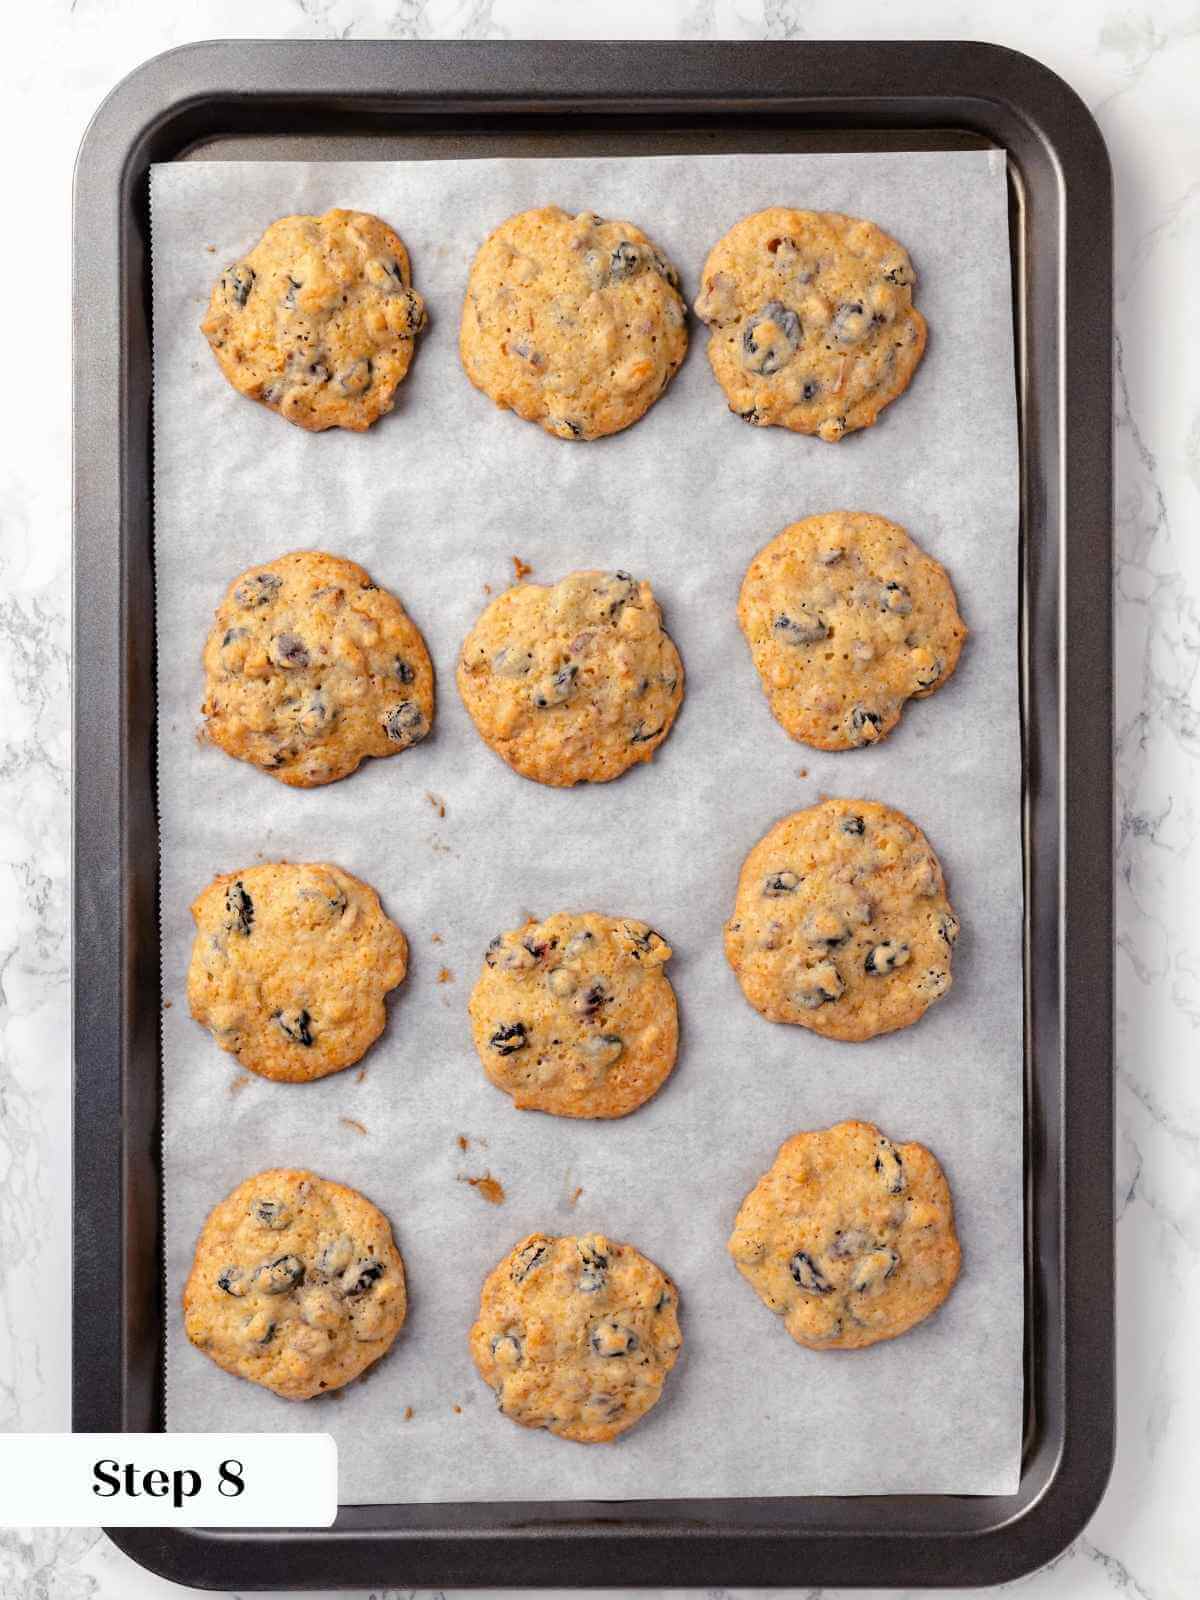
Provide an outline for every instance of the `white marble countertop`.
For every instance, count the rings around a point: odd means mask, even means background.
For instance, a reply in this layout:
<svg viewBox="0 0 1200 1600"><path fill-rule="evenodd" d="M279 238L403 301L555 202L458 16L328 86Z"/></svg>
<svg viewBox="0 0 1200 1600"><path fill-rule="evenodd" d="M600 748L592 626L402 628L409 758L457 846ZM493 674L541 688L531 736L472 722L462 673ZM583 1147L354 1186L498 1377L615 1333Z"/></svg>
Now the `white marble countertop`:
<svg viewBox="0 0 1200 1600"><path fill-rule="evenodd" d="M1032 1600L1193 1600L1200 1592L1200 1536L1193 1508L1200 1398L1193 1315L1200 1316L1200 867L1197 774L1200 756L1200 542L1189 536L1200 517L1200 123L1200 14L1194 0L1063 0L1055 7L1010 0L924 0L917 21L884 0L628 0L568 5L559 0L194 0L184 8L151 0L47 0L9 14L0 114L4 148L32 153L5 163L10 247L4 254L8 382L0 392L5 435L0 502L0 1430L64 1429L69 1398L69 776L68 705L70 172L85 121L108 89L144 58L188 40L217 37L348 37L981 38L1035 54L1070 81L1093 110L1108 142L1116 172L1118 780L1118 924L1119 1454L1109 1493L1085 1534L1052 1565L1017 1586ZM181 1592L141 1571L95 1531L0 1532L0 1595L6 1600L147 1600ZM37 315L20 314L35 281Z"/></svg>

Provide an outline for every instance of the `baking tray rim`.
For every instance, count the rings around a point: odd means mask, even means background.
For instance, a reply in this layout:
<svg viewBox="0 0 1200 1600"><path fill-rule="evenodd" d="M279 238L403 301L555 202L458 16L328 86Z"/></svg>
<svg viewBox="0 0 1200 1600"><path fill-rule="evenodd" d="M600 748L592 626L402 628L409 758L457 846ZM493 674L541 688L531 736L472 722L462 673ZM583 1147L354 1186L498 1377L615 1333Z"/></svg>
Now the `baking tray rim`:
<svg viewBox="0 0 1200 1600"><path fill-rule="evenodd" d="M138 915L155 927L152 770L131 771L138 737L154 724L129 696L152 667L136 631L146 595L130 586L131 529L151 560L146 251L137 254L136 184L151 161L185 154L199 125L198 113L218 105L236 122L257 107L294 116L302 101L378 118L773 117L805 126L981 130L1010 154L1021 139L1060 208L1054 375L1073 406L1041 415L1042 394L1025 394L1025 427L1050 431L1033 520L1060 539L1055 732L1038 794L1027 798L1027 849L1052 800L1056 849L1052 993L1060 1147L1053 1174L1041 1170L1039 1149L1030 1149L1030 1205L1050 1185L1058 1193L1043 1251L1057 1248L1056 1306L1068 1347L1058 1352L1064 1406L1017 1496L882 1497L753 1502L767 1521L706 1526L686 1506L745 1514L747 1501L408 1507L418 1513L404 1529L370 1527L373 1516L399 1507L344 1508L338 1526L319 1534L114 1529L116 1543L163 1575L196 1584L225 1582L223 1552L237 1551L237 1586L284 1543L305 1587L344 1574L370 1549L410 1568L404 1582L470 1584L503 1559L520 1583L878 1582L863 1546L897 1584L998 1583L1050 1560L1081 1529L1104 1491L1113 1455L1111 866L1111 170L1096 123L1069 87L1032 58L989 44L223 41L183 46L145 63L111 93L95 116L78 154L75 201L76 970L75 1426L83 1431L146 1425L130 1395L130 1285L155 1250L144 1200L155 1189L154 1154L131 1147L126 1113L144 1112L149 1089L128 1071L148 1041L136 996L148 978L157 995L157 950L138 938ZM995 1521L965 1516L955 1528L919 1514L942 1502L996 1512ZM772 1516L784 1507L821 1507L820 1527L798 1527ZM1022 704L1027 739L1046 744L1037 705ZM618 1547L632 1541L646 1576L630 1575ZM1071 794L1071 829L1065 827L1067 774L1080 771L1086 784ZM1085 1222L1091 1251L1074 1250L1072 1240ZM85 1002L109 993L110 1015ZM877 1532L864 1534L861 1517L869 1508ZM116 1180L101 1202L94 1181Z"/></svg>

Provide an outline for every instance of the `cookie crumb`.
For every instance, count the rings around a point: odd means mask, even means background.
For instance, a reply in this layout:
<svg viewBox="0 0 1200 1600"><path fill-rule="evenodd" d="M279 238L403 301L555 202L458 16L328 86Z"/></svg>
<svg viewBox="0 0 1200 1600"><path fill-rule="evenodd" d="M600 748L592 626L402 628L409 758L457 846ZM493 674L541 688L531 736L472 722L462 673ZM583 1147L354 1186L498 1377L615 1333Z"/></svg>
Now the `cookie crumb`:
<svg viewBox="0 0 1200 1600"><path fill-rule="evenodd" d="M502 1205L506 1199L505 1191L500 1181L492 1176L489 1172L482 1176L460 1175L459 1181L467 1183L486 1201L493 1205Z"/></svg>
<svg viewBox="0 0 1200 1600"><path fill-rule="evenodd" d="M470 1143L469 1137L463 1134L459 1134L456 1141L459 1148L464 1153L469 1149Z"/></svg>
<svg viewBox="0 0 1200 1600"><path fill-rule="evenodd" d="M361 1084L366 1078L368 1069L366 1067L362 1067L357 1072L354 1080L356 1084Z"/></svg>
<svg viewBox="0 0 1200 1600"><path fill-rule="evenodd" d="M494 593L490 584L484 583L483 586L483 592L488 595Z"/></svg>
<svg viewBox="0 0 1200 1600"><path fill-rule="evenodd" d="M341 1116L338 1122L364 1136L368 1135L368 1129L363 1123L351 1117Z"/></svg>
<svg viewBox="0 0 1200 1600"><path fill-rule="evenodd" d="M414 1414L413 1408L411 1405L405 1407L403 1414L403 1419L407 1421L412 1419Z"/></svg>
<svg viewBox="0 0 1200 1600"><path fill-rule="evenodd" d="M216 246L213 244L209 244L204 247L208 253L212 254L216 252Z"/></svg>
<svg viewBox="0 0 1200 1600"><path fill-rule="evenodd" d="M525 562L519 557L514 554L511 558L513 563L515 575L515 580L519 582L534 570L531 564Z"/></svg>
<svg viewBox="0 0 1200 1600"><path fill-rule="evenodd" d="M431 943L440 944L444 942L443 937L440 933L434 932L431 936Z"/></svg>
<svg viewBox="0 0 1200 1600"><path fill-rule="evenodd" d="M439 971L436 980L438 984L446 984L454 981L454 975L450 968L443 966Z"/></svg>
<svg viewBox="0 0 1200 1600"><path fill-rule="evenodd" d="M172 1008L173 1002L169 997L163 1001L163 1010Z"/></svg>
<svg viewBox="0 0 1200 1600"><path fill-rule="evenodd" d="M236 1096L242 1092L246 1086L252 1082L252 1076L249 1074L242 1074L231 1081L229 1088L229 1092L231 1096Z"/></svg>
<svg viewBox="0 0 1200 1600"><path fill-rule="evenodd" d="M802 779L807 779L809 774L807 768L803 767L799 769L798 775Z"/></svg>
<svg viewBox="0 0 1200 1600"><path fill-rule="evenodd" d="M584 1191L582 1186L578 1186L574 1190L568 1197L568 1205L572 1208L576 1206Z"/></svg>
<svg viewBox="0 0 1200 1600"><path fill-rule="evenodd" d="M462 1407L458 1404L454 1404L452 1409L455 1415L462 1415Z"/></svg>
<svg viewBox="0 0 1200 1600"><path fill-rule="evenodd" d="M445 802L438 796L426 790L425 797L440 818L444 818L446 814Z"/></svg>

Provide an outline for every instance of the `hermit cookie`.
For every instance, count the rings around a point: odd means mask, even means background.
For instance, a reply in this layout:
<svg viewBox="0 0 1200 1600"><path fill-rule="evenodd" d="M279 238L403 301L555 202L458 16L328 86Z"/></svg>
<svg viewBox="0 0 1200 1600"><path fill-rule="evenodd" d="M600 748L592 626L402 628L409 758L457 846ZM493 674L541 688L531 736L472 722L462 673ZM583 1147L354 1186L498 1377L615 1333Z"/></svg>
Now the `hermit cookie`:
<svg viewBox="0 0 1200 1600"><path fill-rule="evenodd" d="M947 573L895 524L869 513L838 512L810 517L786 528L753 559L742 584L737 614L775 717L793 738L823 750L841 750L880 741L897 725L906 699L930 696L953 674L966 633Z"/></svg>
<svg viewBox="0 0 1200 1600"><path fill-rule="evenodd" d="M674 1066L678 1037L676 1000L663 968L673 953L665 941L642 921L563 912L497 936L487 948L485 964L468 1003L475 1045L489 1079L513 1098L515 1106L574 1117L613 1118L633 1111L657 1092Z"/></svg>
<svg viewBox="0 0 1200 1600"><path fill-rule="evenodd" d="M478 1320L469 1333L470 1350L482 1378L495 1391L500 1412L526 1427L543 1428L579 1443L607 1442L634 1425L658 1400L683 1343L677 1315L678 1295L672 1280L630 1244L614 1243L598 1233L576 1238L533 1233L519 1242L483 1283Z"/></svg>
<svg viewBox="0 0 1200 1600"><path fill-rule="evenodd" d="M385 1028L385 995L405 979L408 941L384 913L374 889L333 865L277 862L219 876L196 898L191 909L197 926L188 977L188 998L192 1016L209 1029L221 1048L234 1054L242 1066L269 1079L305 1083L356 1063Z"/></svg>
<svg viewBox="0 0 1200 1600"><path fill-rule="evenodd" d="M217 281L201 327L226 378L237 389L310 432L336 427L362 432L393 407L395 391L409 369L416 336L426 322L425 303L412 288L408 254L399 236L377 216L333 209L321 217L294 215L275 221L245 258L229 266Z"/></svg>
<svg viewBox="0 0 1200 1600"><path fill-rule="evenodd" d="M951 987L951 953L960 928L947 898L941 866L923 833L902 813L872 801L828 799L779 821L748 854L740 875L733 914L725 926L725 952L747 999L767 1020L798 1024L831 1038L856 1042L912 1024Z"/></svg>
<svg viewBox="0 0 1200 1600"><path fill-rule="evenodd" d="M637 421L661 395L683 359L687 344L686 313L674 267L641 231L628 222L607 221L589 211L573 217L553 206L516 214L498 227L480 248L471 269L460 329L460 356L469 379L502 409L510 409L562 439L591 439L616 432Z"/></svg>
<svg viewBox="0 0 1200 1600"><path fill-rule="evenodd" d="M289 786L312 787L336 781L354 771L365 757L396 755L428 735L434 711L433 669L423 638L396 597L376 585L365 570L350 561L315 551L297 551L245 572L234 581L218 609L204 652L205 696L202 708L207 738L231 755L257 766Z"/></svg>
<svg viewBox="0 0 1200 1600"><path fill-rule="evenodd" d="M462 645L456 680L467 708L484 741L521 775L554 787L611 780L638 762L648 761L669 732L683 695L683 666L673 643L662 627L661 612L649 585L623 572L579 571L553 586L517 585L490 602Z"/></svg>
<svg viewBox="0 0 1200 1600"><path fill-rule="evenodd" d="M709 253L694 311L711 329L708 358L733 412L757 426L777 425L834 442L851 431L873 425L880 411L905 390L922 357L927 325L911 303L916 276L906 251L871 222L838 214L775 208L752 214L734 225Z"/></svg>
<svg viewBox="0 0 1200 1600"><path fill-rule="evenodd" d="M267 1387L285 1399L303 1400L348 1383L387 1352L406 1319L405 1269L386 1217L357 1191L302 1170L277 1169L248 1178L211 1212L201 1233L183 1299L186 1333L191 1342L225 1370Z"/></svg>
<svg viewBox="0 0 1200 1600"><path fill-rule="evenodd" d="M948 1296L959 1273L960 1255L948 1185L935 1157L919 1143L895 1145L870 1123L849 1120L824 1130L797 1133L781 1146L774 1163L742 1203L727 1247L739 1270L799 1344L815 1349L858 1349L902 1335L934 1312Z"/></svg>

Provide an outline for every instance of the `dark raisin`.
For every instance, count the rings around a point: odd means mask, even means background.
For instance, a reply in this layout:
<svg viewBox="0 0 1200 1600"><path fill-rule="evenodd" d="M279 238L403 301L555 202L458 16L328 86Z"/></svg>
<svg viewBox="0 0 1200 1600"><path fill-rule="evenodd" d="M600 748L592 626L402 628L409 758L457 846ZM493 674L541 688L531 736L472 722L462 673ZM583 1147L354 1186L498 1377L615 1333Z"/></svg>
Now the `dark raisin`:
<svg viewBox="0 0 1200 1600"><path fill-rule="evenodd" d="M801 881L800 876L794 872L786 870L768 876L764 881L763 893L765 897L774 898L779 897L793 893L798 887Z"/></svg>
<svg viewBox="0 0 1200 1600"><path fill-rule="evenodd" d="M219 1288L226 1293L235 1297L242 1297L246 1292L248 1285L242 1268L235 1265L229 1265L221 1272L216 1281Z"/></svg>
<svg viewBox="0 0 1200 1600"><path fill-rule="evenodd" d="M865 1257L857 1266L850 1283L851 1290L859 1294L865 1294L878 1288L890 1277L900 1261L900 1255L893 1249L886 1246L879 1246Z"/></svg>
<svg viewBox="0 0 1200 1600"><path fill-rule="evenodd" d="M853 733L859 737L860 742L872 742L876 736L882 721L880 714L873 710L862 707L855 707L851 714L851 726Z"/></svg>
<svg viewBox="0 0 1200 1600"><path fill-rule="evenodd" d="M735 413L739 418L750 425L759 425L762 419L758 410L756 407L752 407L745 411Z"/></svg>
<svg viewBox="0 0 1200 1600"><path fill-rule="evenodd" d="M805 1292L824 1295L831 1292L833 1287L811 1256L805 1252L798 1252L791 1258L789 1269L796 1284Z"/></svg>
<svg viewBox="0 0 1200 1600"><path fill-rule="evenodd" d="M936 659L931 663L916 672L914 681L917 688L926 689L933 687L938 681L942 674L943 664L940 659Z"/></svg>
<svg viewBox="0 0 1200 1600"><path fill-rule="evenodd" d="M862 302L847 302L840 305L834 316L832 324L833 335L841 344L856 344L862 339L871 326L871 319L866 313Z"/></svg>
<svg viewBox="0 0 1200 1600"><path fill-rule="evenodd" d="M590 1237L577 1241L577 1248L582 1264L578 1287L582 1293L596 1293L605 1286L607 1279L608 1256L596 1246Z"/></svg>
<svg viewBox="0 0 1200 1600"><path fill-rule="evenodd" d="M526 1025L521 1021L509 1024L502 1024L490 1037L488 1046L502 1056L508 1056L526 1047L528 1042Z"/></svg>
<svg viewBox="0 0 1200 1600"><path fill-rule="evenodd" d="M883 1176L888 1192L895 1194L902 1192L906 1186L902 1156L888 1140L881 1138L873 1164L875 1172Z"/></svg>
<svg viewBox="0 0 1200 1600"><path fill-rule="evenodd" d="M820 617L808 612L800 612L795 617L782 612L773 620L772 632L780 642L794 646L809 645L820 641L828 637L828 627Z"/></svg>
<svg viewBox="0 0 1200 1600"><path fill-rule="evenodd" d="M798 314L776 299L768 303L746 323L742 337L742 363L747 370L760 376L772 376L791 360L800 342L801 326Z"/></svg>
<svg viewBox="0 0 1200 1600"><path fill-rule="evenodd" d="M901 286L911 286L914 281L914 276L910 265L906 262L896 262L884 268L882 275L884 281L890 284Z"/></svg>
<svg viewBox="0 0 1200 1600"><path fill-rule="evenodd" d="M548 1254L548 1245L542 1240L534 1239L524 1245L514 1258L510 1274L513 1282L519 1284L542 1265Z"/></svg>
<svg viewBox="0 0 1200 1600"><path fill-rule="evenodd" d="M953 946L959 936L960 926L958 919L949 913L941 914L938 923L938 931L940 936L948 945Z"/></svg>
<svg viewBox="0 0 1200 1600"><path fill-rule="evenodd" d="M222 649L226 648L231 644L237 640L246 637L248 633L247 628L235 627L227 630L222 639Z"/></svg>
<svg viewBox="0 0 1200 1600"><path fill-rule="evenodd" d="M871 949L866 956L864 966L866 973L873 976L888 976L910 959L910 948L906 943L890 940L885 940Z"/></svg>
<svg viewBox="0 0 1200 1600"><path fill-rule="evenodd" d="M227 300L232 300L238 309L245 306L254 284L256 275L253 269L243 262L229 267L222 277L222 289Z"/></svg>
<svg viewBox="0 0 1200 1600"><path fill-rule="evenodd" d="M396 677L401 684L408 685L413 684L415 677L415 673L413 668L407 661L400 657L396 657L394 667Z"/></svg>
<svg viewBox="0 0 1200 1600"><path fill-rule="evenodd" d="M806 402L814 399L819 392L820 386L816 380L808 379L803 382L801 390L801 400Z"/></svg>
<svg viewBox="0 0 1200 1600"><path fill-rule="evenodd" d="M841 824L841 831L847 834L859 836L864 835L865 825L862 815L851 815L844 818Z"/></svg>
<svg viewBox="0 0 1200 1600"><path fill-rule="evenodd" d="M348 363L337 375L338 384L343 393L351 397L361 395L369 389L373 380L373 361L368 357L359 357Z"/></svg>
<svg viewBox="0 0 1200 1600"><path fill-rule="evenodd" d="M290 308L295 308L296 302L296 294L303 286L302 282L295 279L289 274L287 278L288 286L284 294L284 304Z"/></svg>
<svg viewBox="0 0 1200 1600"><path fill-rule="evenodd" d="M588 988L576 994L571 1006L577 1013L586 1018L592 1018L611 997L603 982L593 981Z"/></svg>
<svg viewBox="0 0 1200 1600"><path fill-rule="evenodd" d="M521 1339L516 1333L509 1331L494 1336L490 1346L492 1354L504 1365L518 1365L523 1359L523 1348Z"/></svg>
<svg viewBox="0 0 1200 1600"><path fill-rule="evenodd" d="M270 1295L276 1295L288 1292L303 1280L305 1268L299 1257L289 1254L262 1265L254 1273L254 1286L259 1292Z"/></svg>
<svg viewBox="0 0 1200 1600"><path fill-rule="evenodd" d="M913 608L909 592L901 583L890 581L884 585L881 609L891 614L901 616L908 615Z"/></svg>
<svg viewBox="0 0 1200 1600"><path fill-rule="evenodd" d="M252 899L240 880L228 886L225 899L226 911L225 928L227 932L240 934L245 937L250 937L254 916L254 908Z"/></svg>
<svg viewBox="0 0 1200 1600"><path fill-rule="evenodd" d="M663 730L665 723L661 723L650 729L646 729L644 720L639 720L630 736L629 742L633 744L648 742L657 737Z"/></svg>
<svg viewBox="0 0 1200 1600"><path fill-rule="evenodd" d="M611 281L621 281L629 278L640 272L645 264L642 253L634 243L623 240L613 249L610 257L608 270Z"/></svg>
<svg viewBox="0 0 1200 1600"><path fill-rule="evenodd" d="M311 1028L312 1019L306 1008L294 1011L278 1011L272 1014L272 1019L287 1038L297 1044L308 1048L313 1044L314 1038Z"/></svg>
<svg viewBox="0 0 1200 1600"><path fill-rule="evenodd" d="M660 1313L673 1303L673 1297L669 1291L664 1289L660 1294L653 1308L656 1313Z"/></svg>
<svg viewBox="0 0 1200 1600"><path fill-rule="evenodd" d="M345 1297L356 1297L363 1294L384 1275L385 1268L382 1263L373 1258L364 1258L355 1262L343 1272L339 1280L339 1289Z"/></svg>
<svg viewBox="0 0 1200 1600"><path fill-rule="evenodd" d="M614 1321L599 1323L592 1331L590 1337L590 1344L594 1353L603 1359L612 1359L630 1354L638 1348L639 1342L637 1335L634 1331Z"/></svg>
<svg viewBox="0 0 1200 1600"><path fill-rule="evenodd" d="M574 691L578 668L576 664L567 664L551 677L548 684L533 695L533 705L540 710L564 703Z"/></svg>
<svg viewBox="0 0 1200 1600"><path fill-rule="evenodd" d="M429 731L428 724L419 705L413 701L402 701L388 712L383 719L383 725L388 739L395 743L408 746L423 739Z"/></svg>
<svg viewBox="0 0 1200 1600"><path fill-rule="evenodd" d="M274 637L271 642L271 655L276 664L287 669L302 669L308 666L310 660L309 653L304 643L296 634L284 633Z"/></svg>
<svg viewBox="0 0 1200 1600"><path fill-rule="evenodd" d="M679 276L677 271L671 263L656 251L650 253L648 263L651 269L655 272L674 288L679 288Z"/></svg>
<svg viewBox="0 0 1200 1600"><path fill-rule="evenodd" d="M291 1220L291 1212L284 1202L273 1200L260 1200L255 1203L252 1209L255 1219L259 1224L272 1230L277 1231L287 1227Z"/></svg>
<svg viewBox="0 0 1200 1600"><path fill-rule="evenodd" d="M243 608L255 608L270 604L274 601L282 585L282 580L272 572L263 572L250 575L239 582L234 592L234 601Z"/></svg>
<svg viewBox="0 0 1200 1600"><path fill-rule="evenodd" d="M548 424L551 430L558 432L565 429L572 438L581 439L585 436L583 424L571 419L559 418L557 419L548 419Z"/></svg>

